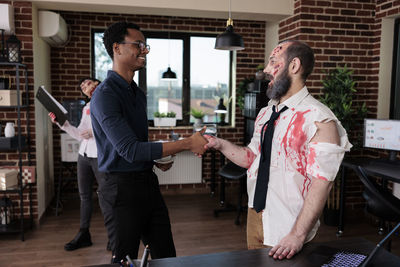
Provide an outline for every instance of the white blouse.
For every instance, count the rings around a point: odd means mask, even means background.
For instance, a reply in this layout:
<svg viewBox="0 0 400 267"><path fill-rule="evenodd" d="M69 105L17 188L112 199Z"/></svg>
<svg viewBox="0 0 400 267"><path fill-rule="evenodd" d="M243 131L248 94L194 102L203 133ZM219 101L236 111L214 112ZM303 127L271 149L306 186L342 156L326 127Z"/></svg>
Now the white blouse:
<svg viewBox="0 0 400 267"><path fill-rule="evenodd" d="M90 115L90 101L84 107L82 111L82 117L79 126L75 127L67 121L61 126L57 124L60 128L66 132L72 137L80 142L79 154L83 156L86 152L86 156L92 158L97 158L97 149L95 139L93 133ZM82 131L90 130L92 134L92 137L88 139L83 138L81 135Z"/></svg>

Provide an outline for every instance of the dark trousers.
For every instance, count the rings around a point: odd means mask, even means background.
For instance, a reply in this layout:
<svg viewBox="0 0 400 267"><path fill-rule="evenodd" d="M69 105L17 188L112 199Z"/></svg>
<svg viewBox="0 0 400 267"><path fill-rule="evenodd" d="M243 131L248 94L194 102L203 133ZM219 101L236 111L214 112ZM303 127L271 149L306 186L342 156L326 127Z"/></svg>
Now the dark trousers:
<svg viewBox="0 0 400 267"><path fill-rule="evenodd" d="M92 194L93 192L93 184L96 179L99 186L104 180L104 175L98 171L98 167L97 158L90 158L79 154L77 165L78 187L80 198L80 228L89 228L93 206Z"/></svg>
<svg viewBox="0 0 400 267"><path fill-rule="evenodd" d="M151 257L153 259L169 257L175 257L176 253L171 231L171 227L167 208L160 191L157 177L152 170L147 172L113 173L106 173L104 186L101 186L99 193L100 202L105 218L105 224L116 261L123 259L128 255L133 259L138 258L138 251L141 239L144 245L149 245Z"/></svg>

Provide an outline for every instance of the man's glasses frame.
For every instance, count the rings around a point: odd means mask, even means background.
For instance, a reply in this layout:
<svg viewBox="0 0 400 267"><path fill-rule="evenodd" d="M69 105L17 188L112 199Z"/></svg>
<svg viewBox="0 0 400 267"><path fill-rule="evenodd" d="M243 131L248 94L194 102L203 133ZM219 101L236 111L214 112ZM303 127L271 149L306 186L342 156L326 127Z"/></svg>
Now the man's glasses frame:
<svg viewBox="0 0 400 267"><path fill-rule="evenodd" d="M129 42L121 41L123 42L119 42L119 44L133 44L137 45L139 49L144 50L150 51L150 45L146 44L146 43L141 41Z"/></svg>

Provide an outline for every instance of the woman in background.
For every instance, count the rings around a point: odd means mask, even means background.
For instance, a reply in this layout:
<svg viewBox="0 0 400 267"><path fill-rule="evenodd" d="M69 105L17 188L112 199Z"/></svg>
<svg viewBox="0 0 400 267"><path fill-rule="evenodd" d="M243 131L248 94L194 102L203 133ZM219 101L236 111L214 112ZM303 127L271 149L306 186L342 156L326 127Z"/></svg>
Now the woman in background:
<svg viewBox="0 0 400 267"><path fill-rule="evenodd" d="M49 115L53 123L58 125L62 130L66 132L72 137L80 142L79 154L78 159L77 166L78 186L80 198L80 229L77 235L69 243L65 244L64 249L70 251L85 247L92 245L91 236L89 231L91 216L93 208L92 197L94 179L96 179L99 187L100 187L105 178L98 172L97 153L97 149L95 140L93 135L90 114L90 100L83 108L81 121L78 127L71 125L68 120L61 126L57 121L54 113L50 112ZM90 99L96 87L100 84L99 80L92 78L83 78L80 83L81 92ZM107 249L110 250L108 242Z"/></svg>

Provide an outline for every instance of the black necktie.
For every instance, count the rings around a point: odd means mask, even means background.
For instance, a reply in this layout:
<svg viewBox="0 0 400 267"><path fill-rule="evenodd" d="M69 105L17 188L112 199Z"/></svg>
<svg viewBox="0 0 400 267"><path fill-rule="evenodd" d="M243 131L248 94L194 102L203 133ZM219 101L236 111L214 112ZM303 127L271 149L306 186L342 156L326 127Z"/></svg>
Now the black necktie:
<svg viewBox="0 0 400 267"><path fill-rule="evenodd" d="M271 150L272 142L274 131L274 123L281 113L288 109L287 105L278 112L275 111L275 105L272 108L273 113L272 113L270 118L262 127L260 143L261 143L261 154L256 185L255 193L254 197L253 206L257 213L264 209L265 205L268 186L270 172ZM264 134L264 129L266 124L268 124L266 129Z"/></svg>

